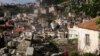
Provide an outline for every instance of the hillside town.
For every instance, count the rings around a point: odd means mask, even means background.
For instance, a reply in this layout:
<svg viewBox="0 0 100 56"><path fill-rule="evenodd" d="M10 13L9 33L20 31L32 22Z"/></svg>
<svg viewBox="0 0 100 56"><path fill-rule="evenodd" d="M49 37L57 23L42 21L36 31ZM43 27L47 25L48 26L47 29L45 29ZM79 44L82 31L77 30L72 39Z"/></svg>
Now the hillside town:
<svg viewBox="0 0 100 56"><path fill-rule="evenodd" d="M6 11L2 13L2 16L0 13L0 56L99 56L100 54L100 15L96 15L96 17L89 17L83 13L81 14L77 14L72 8L70 12L64 13L68 15L65 15L60 12L60 11L64 4L66 4L66 2L64 2L60 4L50 6L46 7L41 6L41 1L39 0L35 3L31 3L20 5L22 4L17 4L18 7L34 7L30 9L34 9L33 12L29 13L21 12L23 13L18 13L14 15L12 15L10 11ZM2 6L4 6L1 2L0 6L0 10ZM15 4L10 4L13 5L17 5ZM99 12L97 13L100 13L100 9Z"/></svg>

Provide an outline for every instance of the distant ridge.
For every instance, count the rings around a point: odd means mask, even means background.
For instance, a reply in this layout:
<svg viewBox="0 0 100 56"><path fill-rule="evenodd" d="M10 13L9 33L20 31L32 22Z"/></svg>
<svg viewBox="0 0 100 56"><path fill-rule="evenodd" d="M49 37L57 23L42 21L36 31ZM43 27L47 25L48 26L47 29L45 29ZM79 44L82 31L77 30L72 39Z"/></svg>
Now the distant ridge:
<svg viewBox="0 0 100 56"><path fill-rule="evenodd" d="M20 4L31 3L29 2L33 3L37 0L0 0L0 4L11 4L11 3L16 4Z"/></svg>

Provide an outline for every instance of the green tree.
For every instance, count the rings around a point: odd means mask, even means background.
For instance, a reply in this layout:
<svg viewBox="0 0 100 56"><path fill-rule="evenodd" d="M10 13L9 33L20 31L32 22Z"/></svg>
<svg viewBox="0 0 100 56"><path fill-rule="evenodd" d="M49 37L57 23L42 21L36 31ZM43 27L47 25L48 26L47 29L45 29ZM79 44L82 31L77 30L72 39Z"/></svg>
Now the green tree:
<svg viewBox="0 0 100 56"><path fill-rule="evenodd" d="M100 24L100 18L96 20L96 24Z"/></svg>
<svg viewBox="0 0 100 56"><path fill-rule="evenodd" d="M68 2L64 4L63 3L62 7L60 7L59 11L66 16L67 13L69 12L73 12L74 11L77 15L81 15L79 14L83 15L85 13L86 16L93 17L97 17L95 16L100 15L100 0L43 0L42 3L41 3L43 7L48 7L54 5L60 4L64 2Z"/></svg>
<svg viewBox="0 0 100 56"><path fill-rule="evenodd" d="M56 5L61 3L65 1L68 1L66 0L43 0L41 4L43 5L41 6L47 6Z"/></svg>
<svg viewBox="0 0 100 56"><path fill-rule="evenodd" d="M80 56L97 56L95 54L89 53L84 53L84 54Z"/></svg>
<svg viewBox="0 0 100 56"><path fill-rule="evenodd" d="M52 13L49 13L45 14L41 14L40 17L46 18L47 22L49 22L49 24L54 20L56 19L56 15L55 17Z"/></svg>

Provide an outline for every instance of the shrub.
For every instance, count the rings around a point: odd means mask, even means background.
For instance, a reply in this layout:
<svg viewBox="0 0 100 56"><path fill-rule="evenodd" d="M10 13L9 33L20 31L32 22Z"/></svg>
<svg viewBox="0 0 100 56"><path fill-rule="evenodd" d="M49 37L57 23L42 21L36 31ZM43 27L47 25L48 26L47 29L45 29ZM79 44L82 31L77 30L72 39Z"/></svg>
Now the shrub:
<svg viewBox="0 0 100 56"><path fill-rule="evenodd" d="M69 56L79 56L79 55L77 51L73 51L69 53Z"/></svg>
<svg viewBox="0 0 100 56"><path fill-rule="evenodd" d="M97 56L95 54L89 53L85 53L80 56Z"/></svg>
<svg viewBox="0 0 100 56"><path fill-rule="evenodd" d="M96 54L90 53L86 53L79 55L80 54L76 51L72 51L74 52L70 52L69 55L70 56L96 56Z"/></svg>
<svg viewBox="0 0 100 56"><path fill-rule="evenodd" d="M100 24L100 17L97 21L96 19L96 24Z"/></svg>

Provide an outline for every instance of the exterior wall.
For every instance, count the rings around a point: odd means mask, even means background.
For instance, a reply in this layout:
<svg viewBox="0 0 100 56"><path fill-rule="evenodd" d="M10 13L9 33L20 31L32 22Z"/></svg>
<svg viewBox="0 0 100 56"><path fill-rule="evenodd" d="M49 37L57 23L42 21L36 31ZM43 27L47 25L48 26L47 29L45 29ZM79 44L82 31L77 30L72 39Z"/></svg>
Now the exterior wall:
<svg viewBox="0 0 100 56"><path fill-rule="evenodd" d="M99 51L99 37L98 39L99 35L99 33L100 32L91 30L79 28L78 30L79 34L78 43L78 47L79 51L85 53L85 52L90 53L95 53L98 49ZM90 37L90 45L88 47L85 43L85 38L86 38L85 34L89 34L90 35L89 39Z"/></svg>
<svg viewBox="0 0 100 56"><path fill-rule="evenodd" d="M35 53L32 52L34 52L34 48L32 47L28 47L26 51L26 56L31 56Z"/></svg>
<svg viewBox="0 0 100 56"><path fill-rule="evenodd" d="M39 12L38 9L35 9L34 12L36 14L40 13Z"/></svg>
<svg viewBox="0 0 100 56"><path fill-rule="evenodd" d="M68 34L69 39L73 39L78 38L78 33L79 35L78 30L78 28L74 26L73 28L68 28L68 32L69 36Z"/></svg>
<svg viewBox="0 0 100 56"><path fill-rule="evenodd" d="M24 34L25 38L31 40L32 36L32 32L24 32Z"/></svg>
<svg viewBox="0 0 100 56"><path fill-rule="evenodd" d="M58 25L54 22L51 23L51 28L53 29Z"/></svg>
<svg viewBox="0 0 100 56"><path fill-rule="evenodd" d="M42 14L46 14L46 9L41 8L40 10Z"/></svg>
<svg viewBox="0 0 100 56"><path fill-rule="evenodd" d="M54 21L60 25L62 25L62 23L63 23L61 19L57 19Z"/></svg>
<svg viewBox="0 0 100 56"><path fill-rule="evenodd" d="M55 33L53 32L48 32L48 35L54 37L55 35Z"/></svg>
<svg viewBox="0 0 100 56"><path fill-rule="evenodd" d="M55 10L55 8L54 7L50 7L49 9L49 13L56 11Z"/></svg>
<svg viewBox="0 0 100 56"><path fill-rule="evenodd" d="M57 37L58 35L59 40L60 39L65 37L65 33L63 32L58 32Z"/></svg>

